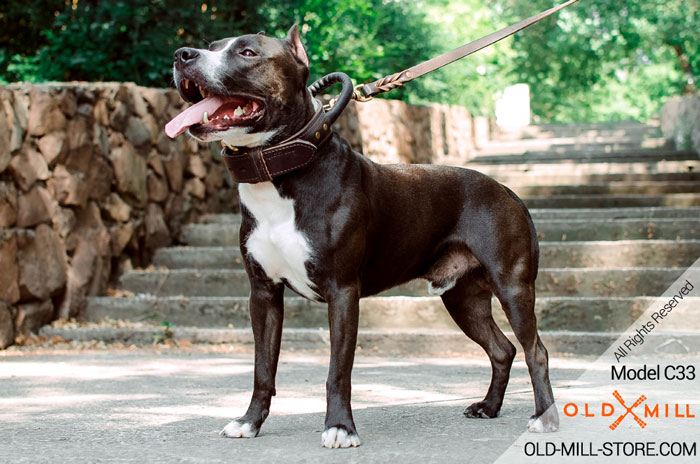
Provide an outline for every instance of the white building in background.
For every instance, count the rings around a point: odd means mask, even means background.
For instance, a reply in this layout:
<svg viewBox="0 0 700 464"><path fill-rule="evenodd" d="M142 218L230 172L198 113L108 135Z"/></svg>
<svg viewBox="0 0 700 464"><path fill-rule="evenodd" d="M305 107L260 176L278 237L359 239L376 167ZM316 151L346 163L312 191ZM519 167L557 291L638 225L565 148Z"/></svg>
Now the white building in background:
<svg viewBox="0 0 700 464"><path fill-rule="evenodd" d="M515 84L504 89L503 95L496 103L495 111L497 126L504 128L516 128L526 126L530 124L530 101L529 86L526 84Z"/></svg>

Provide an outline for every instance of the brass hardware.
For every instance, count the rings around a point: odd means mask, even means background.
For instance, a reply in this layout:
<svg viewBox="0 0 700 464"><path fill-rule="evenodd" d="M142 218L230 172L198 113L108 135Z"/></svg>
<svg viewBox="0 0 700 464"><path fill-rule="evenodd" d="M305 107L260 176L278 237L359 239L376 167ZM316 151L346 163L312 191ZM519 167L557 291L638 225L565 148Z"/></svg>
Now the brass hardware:
<svg viewBox="0 0 700 464"><path fill-rule="evenodd" d="M359 102L367 102L373 99L373 97L365 97L360 91L361 86L362 88L362 84L358 84L360 85L355 86L352 98L353 99Z"/></svg>
<svg viewBox="0 0 700 464"><path fill-rule="evenodd" d="M333 108L333 107L337 101L337 97L332 99L323 107L325 111L328 111Z"/></svg>
<svg viewBox="0 0 700 464"><path fill-rule="evenodd" d="M315 135L318 140L319 138L320 140L321 136L320 132L316 132Z"/></svg>
<svg viewBox="0 0 700 464"><path fill-rule="evenodd" d="M233 147L229 145L222 140L221 143L222 147L227 148L232 151L234 152L238 152L240 150L236 147Z"/></svg>
<svg viewBox="0 0 700 464"><path fill-rule="evenodd" d="M328 130L328 126L327 124L323 124L323 128L325 132L326 131Z"/></svg>

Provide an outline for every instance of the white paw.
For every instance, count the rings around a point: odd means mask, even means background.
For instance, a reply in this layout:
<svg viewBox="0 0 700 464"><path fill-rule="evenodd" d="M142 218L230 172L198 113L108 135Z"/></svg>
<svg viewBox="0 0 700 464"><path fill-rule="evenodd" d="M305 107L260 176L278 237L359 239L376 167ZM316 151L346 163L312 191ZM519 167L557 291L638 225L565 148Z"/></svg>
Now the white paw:
<svg viewBox="0 0 700 464"><path fill-rule="evenodd" d="M323 432L322 437L322 446L328 448L339 448L358 447L361 443L358 435L349 433L343 428L332 427Z"/></svg>
<svg viewBox="0 0 700 464"><path fill-rule="evenodd" d="M543 421L542 417L533 418L535 417L529 419L527 428L529 433L546 433L555 432L558 430L558 426L556 423Z"/></svg>
<svg viewBox="0 0 700 464"><path fill-rule="evenodd" d="M255 431L250 423L243 423L233 420L220 432L220 435L230 438L252 438L257 435L257 431Z"/></svg>

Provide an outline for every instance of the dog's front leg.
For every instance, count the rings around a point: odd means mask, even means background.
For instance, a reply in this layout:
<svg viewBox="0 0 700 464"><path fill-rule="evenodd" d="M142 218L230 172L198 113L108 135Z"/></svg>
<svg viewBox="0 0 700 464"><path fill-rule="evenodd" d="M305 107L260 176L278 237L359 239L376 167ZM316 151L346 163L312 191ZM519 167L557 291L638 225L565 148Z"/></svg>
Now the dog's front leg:
<svg viewBox="0 0 700 464"><path fill-rule="evenodd" d="M267 278L251 278L250 315L254 337L255 351L254 389L248 410L244 416L230 422L222 431L222 435L233 438L251 438L258 435L261 425L268 416L271 401L271 397L275 395L275 378L278 364L284 311L283 304L283 298L284 288L282 284L275 284Z"/></svg>
<svg viewBox="0 0 700 464"><path fill-rule="evenodd" d="M354 424L351 407L351 373L353 365L358 331L359 309L359 290L353 287L338 289L328 300L331 352L329 372L327 383L327 412L325 422L325 430L322 436L322 446L329 448L342 448L360 445L360 440Z"/></svg>

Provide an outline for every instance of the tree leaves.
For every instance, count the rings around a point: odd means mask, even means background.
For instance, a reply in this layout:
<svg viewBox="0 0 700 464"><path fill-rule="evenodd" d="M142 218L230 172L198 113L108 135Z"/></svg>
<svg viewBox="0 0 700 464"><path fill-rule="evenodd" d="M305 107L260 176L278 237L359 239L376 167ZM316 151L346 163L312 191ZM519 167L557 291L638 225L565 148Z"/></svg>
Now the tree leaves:
<svg viewBox="0 0 700 464"><path fill-rule="evenodd" d="M344 71L359 83L373 80L406 68L553 6L558 0L326 0L202 0L196 3L189 0L27 0L0 4L0 81L30 80L133 81L142 85L163 87L171 85L172 53L181 46L206 47L209 41L263 30L270 36L282 37L293 23L298 23L312 63L311 81L333 71ZM474 114L492 114L495 100L507 85L523 82L531 86L532 110L539 121L597 121L613 119L648 119L669 95L696 92L700 69L700 0L597 0L593 2L579 2L514 36L390 93L388 98L399 98L415 104L438 102L464 105Z"/></svg>

